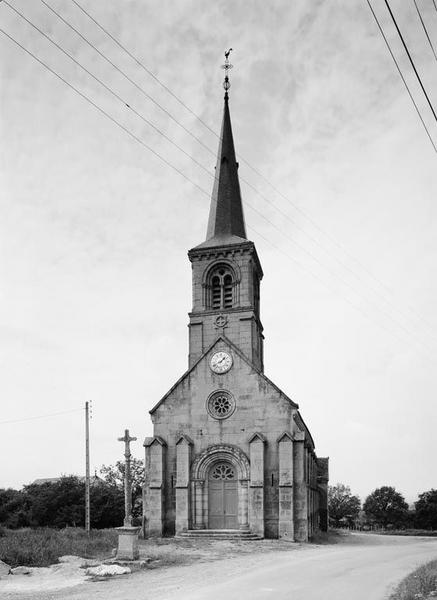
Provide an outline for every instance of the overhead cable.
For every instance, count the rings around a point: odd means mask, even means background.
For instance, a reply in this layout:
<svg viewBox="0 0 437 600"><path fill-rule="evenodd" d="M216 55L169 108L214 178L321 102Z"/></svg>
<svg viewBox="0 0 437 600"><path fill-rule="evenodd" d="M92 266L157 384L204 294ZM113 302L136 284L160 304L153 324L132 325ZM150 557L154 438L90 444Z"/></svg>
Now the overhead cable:
<svg viewBox="0 0 437 600"><path fill-rule="evenodd" d="M197 184L179 169L173 165L148 145L140 138L134 134L98 105L92 100L50 67L6 32L2 28L1 32L33 58L93 106L113 123L119 127L144 147L153 153L154 155L181 175L203 193L209 197L209 193ZM321 265L322 267L327 268L320 261L303 248L294 240L280 229L259 211L248 203L247 204L250 208L256 212L267 222L296 245L302 249ZM414 339L414 334L398 322L389 314L377 307L380 312L386 316L398 327L404 330L404 332ZM336 274L331 272L340 281L351 289L356 294L358 293L351 285ZM362 313L362 309L345 297L342 298ZM316 276L331 292L332 290L328 284ZM313 277L314 273L307 269ZM299 263L295 258L294 262ZM422 346L424 342L419 342ZM371 319L367 314L367 318Z"/></svg>
<svg viewBox="0 0 437 600"><path fill-rule="evenodd" d="M398 72L418 115L421 122L433 147L435 152L437 153L437 147L433 140L416 102L413 96L396 59L381 25L377 16L371 4L370 0L366 0L369 7L380 32L392 58L396 66Z"/></svg>
<svg viewBox="0 0 437 600"><path fill-rule="evenodd" d="M389 12L398 34L409 59L411 65L413 69L417 79L424 94L429 106L437 123L437 115L431 102L424 86L421 78L417 70L414 62L401 32L398 25L393 13L390 7L388 0L384 0L384 1Z"/></svg>
<svg viewBox="0 0 437 600"><path fill-rule="evenodd" d="M416 0L413 0L414 4L425 34L429 44L432 50L435 60L437 61L437 55L431 40L427 29L425 23L418 6Z"/></svg>

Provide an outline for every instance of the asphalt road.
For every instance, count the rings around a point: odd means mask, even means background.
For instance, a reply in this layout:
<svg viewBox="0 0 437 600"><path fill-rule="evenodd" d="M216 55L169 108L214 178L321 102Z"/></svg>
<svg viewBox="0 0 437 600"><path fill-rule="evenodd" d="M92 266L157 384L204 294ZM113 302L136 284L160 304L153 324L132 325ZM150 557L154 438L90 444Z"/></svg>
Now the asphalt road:
<svg viewBox="0 0 437 600"><path fill-rule="evenodd" d="M205 584L195 592L179 590L177 595L168 596L169 600L177 597L181 600L262 600L271 598L277 600L382 600L387 597L395 585L407 574L423 563L437 558L437 540L399 538L386 540L387 544L338 546L315 549L305 552L267 558L265 566L258 566L255 571L228 578L225 573L222 583Z"/></svg>

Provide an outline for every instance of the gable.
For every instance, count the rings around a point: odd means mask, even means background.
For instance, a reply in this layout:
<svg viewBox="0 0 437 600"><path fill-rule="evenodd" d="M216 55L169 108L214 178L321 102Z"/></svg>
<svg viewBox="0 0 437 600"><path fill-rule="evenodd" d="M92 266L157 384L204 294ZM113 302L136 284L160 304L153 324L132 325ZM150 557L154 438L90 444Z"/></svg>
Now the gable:
<svg viewBox="0 0 437 600"><path fill-rule="evenodd" d="M203 379L205 379L205 368L208 374L207 378L215 389L222 387L226 388L227 384L233 383L234 389L241 388L241 384L240 380L248 376L249 373L256 376L262 389L261 395L266 396L273 394L279 397L293 408L298 410L298 405L292 400L268 378L261 371L257 370L254 366L240 350L228 339L224 336L219 336L214 342L184 374L149 412L152 416L157 409L163 405L170 396L177 394L178 388L182 388L190 378L196 378L201 370L203 370ZM231 369L227 375L217 375L209 371L209 360L214 350L223 350L228 349L234 357L238 359L239 365L235 365L235 369Z"/></svg>

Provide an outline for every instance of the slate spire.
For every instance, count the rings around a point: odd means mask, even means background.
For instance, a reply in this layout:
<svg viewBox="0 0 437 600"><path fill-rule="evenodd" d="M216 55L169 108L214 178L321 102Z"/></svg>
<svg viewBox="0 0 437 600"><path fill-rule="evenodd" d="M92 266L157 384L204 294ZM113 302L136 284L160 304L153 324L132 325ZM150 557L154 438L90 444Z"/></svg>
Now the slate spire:
<svg viewBox="0 0 437 600"><path fill-rule="evenodd" d="M206 239L234 236L246 239L246 233L238 175L238 164L236 160L229 108L228 94L226 92L220 143L218 153L209 217Z"/></svg>
<svg viewBox="0 0 437 600"><path fill-rule="evenodd" d="M224 100L224 109L220 140L209 217L206 240L217 239L223 239L223 243L230 242L239 242L234 237L246 239L246 233L238 174L238 164L236 160L232 130L230 115L228 90L230 85L229 80L226 74L224 86L226 90ZM229 69L228 53L226 58Z"/></svg>

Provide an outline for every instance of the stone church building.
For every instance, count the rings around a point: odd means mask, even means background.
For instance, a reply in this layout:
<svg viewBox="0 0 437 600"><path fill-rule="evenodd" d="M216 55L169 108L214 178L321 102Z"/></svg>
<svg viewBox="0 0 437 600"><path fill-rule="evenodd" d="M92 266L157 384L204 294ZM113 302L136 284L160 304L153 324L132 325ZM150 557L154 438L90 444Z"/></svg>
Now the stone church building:
<svg viewBox="0 0 437 600"><path fill-rule="evenodd" d="M189 316L189 348L188 369L150 412L154 428L154 436L145 440L146 476L144 491L144 520L146 536L176 535L202 530L204 534L233 530L243 537L256 536L306 541L317 529L327 529L328 458L317 458L313 439L299 411L299 406L264 374L263 355L264 336L260 315L260 283L264 274L254 243L247 240L230 117L228 95L226 91L222 128L206 240L188 252L192 267L193 306Z"/></svg>

